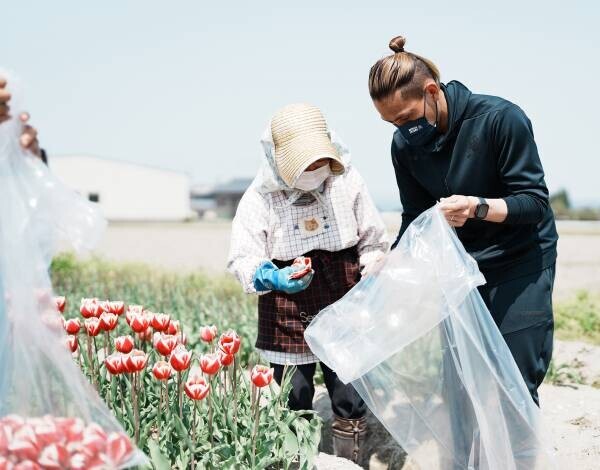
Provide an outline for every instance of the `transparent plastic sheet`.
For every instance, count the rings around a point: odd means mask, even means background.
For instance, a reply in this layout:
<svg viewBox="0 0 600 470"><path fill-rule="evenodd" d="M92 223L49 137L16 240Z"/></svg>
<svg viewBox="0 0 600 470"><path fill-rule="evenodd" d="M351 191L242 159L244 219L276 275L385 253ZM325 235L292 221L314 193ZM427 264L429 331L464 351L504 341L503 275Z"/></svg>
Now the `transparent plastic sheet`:
<svg viewBox="0 0 600 470"><path fill-rule="evenodd" d="M540 427L540 414L531 397L509 350L476 288L485 282L475 262L467 253L439 210L435 207L424 213L411 224L395 250L391 252L380 272L363 280L342 299L319 313L304 333L312 352L337 373L344 383L351 382L371 410L397 441L423 469L546 469L555 467L553 455L545 445Z"/></svg>
<svg viewBox="0 0 600 470"><path fill-rule="evenodd" d="M16 79L8 78L8 85L12 95L10 120L0 124L0 468L10 468L19 461L24 468L123 468L148 462L143 453L134 447L113 415L81 372L66 347L62 319L54 302L48 270L53 254L66 243L79 251L91 248L104 232L105 221L93 206L57 180L41 161L26 153L19 144L22 127L19 117L21 93Z"/></svg>

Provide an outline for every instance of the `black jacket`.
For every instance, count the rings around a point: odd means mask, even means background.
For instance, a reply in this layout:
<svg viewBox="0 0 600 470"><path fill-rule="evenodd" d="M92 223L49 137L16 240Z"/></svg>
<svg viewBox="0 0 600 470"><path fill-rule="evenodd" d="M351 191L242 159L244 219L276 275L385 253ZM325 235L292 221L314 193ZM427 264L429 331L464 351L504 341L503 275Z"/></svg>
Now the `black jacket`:
<svg viewBox="0 0 600 470"><path fill-rule="evenodd" d="M530 121L517 105L498 97L474 94L459 82L453 81L442 87L448 104L448 131L438 136L427 148L412 148L397 130L394 135L392 145L392 157L403 208L402 223L396 244L410 223L421 213L435 204L437 199L455 194L493 198L504 198L508 207L508 216L502 224L469 219L463 227L457 228L457 234L468 252L474 257L489 284L497 283L544 269L555 262L558 237L552 211L549 205L548 192Z"/></svg>

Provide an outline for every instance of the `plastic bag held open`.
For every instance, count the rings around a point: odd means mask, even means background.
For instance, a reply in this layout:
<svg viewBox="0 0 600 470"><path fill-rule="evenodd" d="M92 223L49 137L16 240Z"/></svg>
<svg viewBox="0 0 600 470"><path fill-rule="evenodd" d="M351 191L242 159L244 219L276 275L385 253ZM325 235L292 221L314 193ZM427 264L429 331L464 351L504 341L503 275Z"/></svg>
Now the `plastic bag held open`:
<svg viewBox="0 0 600 470"><path fill-rule="evenodd" d="M147 462L145 456L137 450L95 390L87 381L72 358L65 345L66 336L53 297L48 271L51 258L60 244L68 242L77 250L89 248L103 233L105 222L93 206L59 182L41 161L23 150L18 142L23 128L18 116L21 109L18 82L9 77L8 82L12 96L10 120L0 124L0 468L89 469L123 468Z"/></svg>
<svg viewBox="0 0 600 470"><path fill-rule="evenodd" d="M432 207L411 224L380 272L363 280L342 299L319 313L304 333L312 351L347 383L351 382L371 410L398 442L423 469L490 469L497 470L554 468L553 456L546 448L539 428L540 416L509 350L476 288L485 282L473 258L469 256L437 207Z"/></svg>

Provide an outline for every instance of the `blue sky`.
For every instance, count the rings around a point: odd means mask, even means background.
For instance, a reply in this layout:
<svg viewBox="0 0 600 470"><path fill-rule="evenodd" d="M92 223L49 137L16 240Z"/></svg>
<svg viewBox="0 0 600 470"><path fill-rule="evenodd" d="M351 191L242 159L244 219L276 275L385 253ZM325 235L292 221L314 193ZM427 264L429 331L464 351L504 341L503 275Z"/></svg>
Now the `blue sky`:
<svg viewBox="0 0 600 470"><path fill-rule="evenodd" d="M355 165L361 170L377 202L386 209L400 206L388 148L393 128L380 120L371 103L366 86L371 63L389 52L387 42L398 33L407 37L406 49L430 58L441 68L443 81L458 79L476 92L499 95L519 104L531 118L551 191L566 186L575 202L600 204L600 154L597 141L600 99L597 91L600 8L597 1L517 1L489 2L456 0L451 2L265 1L212 2L190 1L125 1L83 2L59 0L19 2L1 1L0 66L16 71L26 86L27 101L43 143L51 154L85 153L187 171L195 182L210 183L241 176L253 176L260 161L259 137L271 114L282 105L303 100L321 106L330 124L350 146Z"/></svg>

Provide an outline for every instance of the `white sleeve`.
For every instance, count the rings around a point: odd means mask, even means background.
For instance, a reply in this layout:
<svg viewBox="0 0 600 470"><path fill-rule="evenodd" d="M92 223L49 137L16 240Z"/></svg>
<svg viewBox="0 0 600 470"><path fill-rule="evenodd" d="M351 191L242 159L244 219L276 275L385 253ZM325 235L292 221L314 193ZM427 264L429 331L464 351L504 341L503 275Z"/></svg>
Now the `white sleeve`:
<svg viewBox="0 0 600 470"><path fill-rule="evenodd" d="M227 269L235 275L246 293L257 293L253 281L256 270L260 264L269 260L267 256L267 238L269 231L269 201L252 186L244 194L238 206L232 225L232 231ZM262 290L259 294L268 293Z"/></svg>
<svg viewBox="0 0 600 470"><path fill-rule="evenodd" d="M361 268L367 266L386 254L389 248L389 241L385 225L370 195L363 179L356 169L352 169L351 177L356 191L354 202L354 211L357 223L359 240L357 245Z"/></svg>

